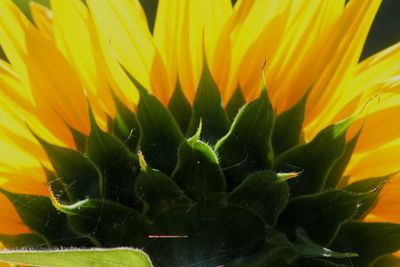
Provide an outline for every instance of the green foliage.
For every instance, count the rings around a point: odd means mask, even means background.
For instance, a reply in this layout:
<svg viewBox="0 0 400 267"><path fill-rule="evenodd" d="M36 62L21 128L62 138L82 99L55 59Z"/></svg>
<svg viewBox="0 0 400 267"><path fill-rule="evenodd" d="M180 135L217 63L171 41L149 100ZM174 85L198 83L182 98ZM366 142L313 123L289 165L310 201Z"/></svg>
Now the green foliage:
<svg viewBox="0 0 400 267"><path fill-rule="evenodd" d="M217 194L225 191L226 185L224 176L221 170L215 153L210 146L201 141L197 140L198 136L195 136L182 143L178 152L178 163L172 177L188 196L195 200L200 200L203 202L207 202L209 198L211 198ZM197 135L200 135L200 128Z"/></svg>
<svg viewBox="0 0 400 267"><path fill-rule="evenodd" d="M178 79L176 87L172 96L169 103L168 108L173 115L175 119L182 131L182 132L186 132L189 126L190 121L192 112L192 109L190 104L186 98L183 93Z"/></svg>
<svg viewBox="0 0 400 267"><path fill-rule="evenodd" d="M116 114L112 129L111 131L123 142L124 142L131 152L136 152L139 141L140 133L140 129L137 121L136 116L132 111L121 102L117 96L113 96L116 110Z"/></svg>
<svg viewBox="0 0 400 267"><path fill-rule="evenodd" d="M349 251L353 251L359 254L360 257L352 259L351 263L354 266L366 267L376 261L380 256L396 252L400 249L400 225L389 223L368 223L355 221L353 222L348 222L341 227L331 246L334 249L339 249ZM342 261L346 264L350 264L350 261Z"/></svg>
<svg viewBox="0 0 400 267"><path fill-rule="evenodd" d="M354 150L359 137L359 136L361 132L360 130L345 146L344 151L340 158L335 163L330 171L328 176L325 182L324 188L327 190L334 188L339 184L340 180L342 177L346 167L348 164L351 158L352 154Z"/></svg>
<svg viewBox="0 0 400 267"><path fill-rule="evenodd" d="M140 94L140 101L137 110L137 118L140 126L141 134L139 141L139 146L151 166L164 172L167 174L171 174L175 166L177 159L177 149L184 139L183 135L179 127L172 114L153 96L137 82L133 79L134 82Z"/></svg>
<svg viewBox="0 0 400 267"><path fill-rule="evenodd" d="M239 205L252 211L263 219L267 224L271 226L275 225L276 221L282 210L286 207L289 196L287 183L283 182L279 182L276 173L269 171L259 171L244 179L242 183L229 195L228 200L229 203Z"/></svg>
<svg viewBox="0 0 400 267"><path fill-rule="evenodd" d="M341 223L351 218L357 211L360 201L366 198L368 194L353 193L336 189L313 195L307 195L291 198L286 208L278 219L278 228L287 233L290 234L298 227L304 228L312 240L320 244L325 245L334 237Z"/></svg>
<svg viewBox="0 0 400 267"><path fill-rule="evenodd" d="M305 109L306 101L308 96L308 92L298 103L286 111L281 113L276 119L275 126L273 132L272 140L274 152L277 154L281 154L281 153L298 144L302 130L302 126L304 118Z"/></svg>
<svg viewBox="0 0 400 267"><path fill-rule="evenodd" d="M289 180L290 192L293 196L316 193L323 189L328 175L332 168L339 158L343 155L345 147L345 136L347 128L352 120L348 119L340 123L329 126L321 131L310 143L298 145L281 154L276 160L274 166L275 170L284 172L299 171L303 172L297 179Z"/></svg>
<svg viewBox="0 0 400 267"><path fill-rule="evenodd" d="M65 198L71 201L81 200L87 197L95 198L99 198L101 194L100 193L101 174L97 168L89 159L79 152L74 150L50 144L37 137L42 146L45 150L56 172L56 176L55 180L59 182L62 186L61 190L57 193L61 193L60 198Z"/></svg>
<svg viewBox="0 0 400 267"><path fill-rule="evenodd" d="M98 167L101 173L100 188L102 197L104 197L114 201L133 205L137 199L135 197L133 193L134 189L134 182L139 170L139 165L136 158L120 140L111 134L103 131L98 127L93 114L91 110L89 110L90 121L91 125L91 131L87 141L87 152L88 156Z"/></svg>
<svg viewBox="0 0 400 267"><path fill-rule="evenodd" d="M20 265L58 267L71 267L90 266L97 267L104 266L106 262L110 266L120 266L151 267L152 263L145 253L139 250L124 248L116 248L114 249L76 249L45 251L40 250L20 251L4 251L0 252L0 262L7 262Z"/></svg>
<svg viewBox="0 0 400 267"><path fill-rule="evenodd" d="M51 191L50 197L16 194L0 188L0 192L10 199L24 223L31 229L32 233L13 236L0 234L0 241L10 248L35 248L42 249L104 247L114 248L122 246L144 248L156 266L291 266L295 267L322 266L333 267L396 266L398 259L389 255L400 248L400 226L396 224L368 224L361 221L375 205L389 177L371 178L349 184L343 183L343 174L357 141L358 135L346 143L345 134L353 118L323 129L312 141L305 143L300 139L306 96L286 112L275 116L264 85L258 99L242 106L244 100L238 89L224 110L218 90L206 67L193 106L187 101L178 85L167 108L132 78L140 94L140 100L135 114L114 96L117 116L108 118L108 131L100 130L90 109L91 132L88 137L71 129L78 151L52 145L38 138L49 157L53 170L45 169ZM2 253L0 259L29 264L70 266L77 262L94 266L110 262L122 266L151 266L146 257L134 250L87 250Z"/></svg>
<svg viewBox="0 0 400 267"><path fill-rule="evenodd" d="M226 112L231 120L233 121L237 114L241 107L242 108L246 103L244 97L240 88L239 86L235 91L228 103L226 107Z"/></svg>
<svg viewBox="0 0 400 267"><path fill-rule="evenodd" d="M98 246L109 247L113 247L115 243L127 247L134 239L137 246L144 244L147 236L149 227L146 218L141 215L139 211L108 200L89 199L78 202L71 205L63 205L53 198L53 203L58 210L67 215L69 225L75 232L88 237Z"/></svg>
<svg viewBox="0 0 400 267"><path fill-rule="evenodd" d="M228 185L228 189L231 190L235 187L249 174L255 171L273 167L273 155L271 139L272 137L272 131L274 124L274 116L272 107L267 95L266 88L263 88L258 99L244 106L237 115L227 135L219 140L215 147L217 152L221 157L221 166L225 169Z"/></svg>
<svg viewBox="0 0 400 267"><path fill-rule="evenodd" d="M186 197L184 193L176 184L172 179L163 173L159 171L153 169L152 170L150 166L146 166L145 168L138 177L135 185L135 189L136 193L149 207L149 212L148 216L152 218L167 211L173 207L188 207L191 203L190 199Z"/></svg>
<svg viewBox="0 0 400 267"><path fill-rule="evenodd" d="M195 133L200 122L201 119L203 123L201 137L209 143L213 145L223 136L228 132L230 124L229 119L222 105L219 90L208 68L207 64L204 64L201 78L197 89L197 93L193 104L191 120L188 129L188 135L190 136Z"/></svg>

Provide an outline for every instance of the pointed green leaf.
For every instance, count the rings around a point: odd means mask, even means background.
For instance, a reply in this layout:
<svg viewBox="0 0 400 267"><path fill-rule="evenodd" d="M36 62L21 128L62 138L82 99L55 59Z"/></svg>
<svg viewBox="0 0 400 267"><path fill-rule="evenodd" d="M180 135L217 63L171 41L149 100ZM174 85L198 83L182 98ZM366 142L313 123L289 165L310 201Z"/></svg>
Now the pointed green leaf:
<svg viewBox="0 0 400 267"><path fill-rule="evenodd" d="M241 266L252 267L268 266L303 267L313 266L318 267L322 266L333 267L344 267L346 266L334 264L331 260L345 258L356 257L357 254L345 252L338 252L322 246L311 241L303 229L297 228L290 237L280 232L272 230L266 237L265 242L265 246L257 252L257 254L250 258L237 260L232 266L243 267Z"/></svg>
<svg viewBox="0 0 400 267"><path fill-rule="evenodd" d="M141 173L138 177L135 184L136 195L148 205L150 209L149 214L150 217L153 217L164 212L169 209L185 206L186 207L190 204L191 200L187 198L183 192L175 183L172 179L163 173L159 171L152 169L148 165L144 171L143 169Z"/></svg>
<svg viewBox="0 0 400 267"><path fill-rule="evenodd" d="M344 264L360 267L365 267L369 266L379 258L384 255L394 253L400 250L400 225L391 223L376 223L354 222L349 222L343 225L342 225L335 239L330 247L334 249L357 252L359 254L359 258L355 258L350 261L343 261Z"/></svg>
<svg viewBox="0 0 400 267"><path fill-rule="evenodd" d="M87 149L88 157L96 164L102 175L101 188L102 196L108 199L126 204L134 205L137 201L134 195L134 182L139 170L139 165L137 159L119 139L103 131L98 127L91 111L90 112L91 130L87 144Z"/></svg>
<svg viewBox="0 0 400 267"><path fill-rule="evenodd" d="M53 203L57 209L67 215L70 227L76 232L89 237L100 245L108 247L123 246L142 246L147 241L148 229L148 222L138 211L108 200L85 200L69 205L62 204L53 197Z"/></svg>
<svg viewBox="0 0 400 267"><path fill-rule="evenodd" d="M243 107L246 103L242 92L239 86L238 86L234 93L228 102L228 103L226 107L226 111L230 119L233 121L241 107Z"/></svg>
<svg viewBox="0 0 400 267"><path fill-rule="evenodd" d="M137 118L140 126L141 134L139 142L140 149L143 153L151 166L169 175L173 170L177 161L177 149L184 139L182 132L181 132L177 123L171 113L152 95L139 83L135 79L131 77L131 79L134 83L140 94L140 99L137 110Z"/></svg>
<svg viewBox="0 0 400 267"><path fill-rule="evenodd" d="M384 176L386 177L371 178L358 181L348 185L342 189L349 192L362 193L369 193L365 198L360 201L360 206L357 211L354 215L353 218L357 220L361 220L374 208L378 201L380 193L385 185L389 182L389 176Z"/></svg>
<svg viewBox="0 0 400 267"><path fill-rule="evenodd" d="M8 249L25 249L42 248L46 248L50 245L46 239L40 235L35 233L25 233L27 234L11 235L4 235L0 234L0 242Z"/></svg>
<svg viewBox="0 0 400 267"><path fill-rule="evenodd" d="M285 207L289 197L287 184L284 182L278 182L277 174L270 171L261 171L253 174L246 178L228 197L228 203L239 205L252 211L263 219L267 224L272 225L276 224L276 219Z"/></svg>
<svg viewBox="0 0 400 267"><path fill-rule="evenodd" d="M334 165L329 174L326 180L324 188L326 190L334 188L336 188L339 183L350 160L357 142L360 134L362 132L358 132L345 146L344 152L342 155Z"/></svg>
<svg viewBox="0 0 400 267"><path fill-rule="evenodd" d="M305 229L310 237L310 239L319 244L326 245L335 235L341 223L351 218L358 209L360 201L366 198L369 194L361 194L338 190L333 190L313 195L300 196L290 199L288 205L279 218L276 226L283 231L289 233L297 227L301 227Z"/></svg>
<svg viewBox="0 0 400 267"><path fill-rule="evenodd" d="M83 152L87 151L86 150L86 148L87 136L84 134L71 127L69 127L69 129L71 133L74 140L74 142L78 151Z"/></svg>
<svg viewBox="0 0 400 267"><path fill-rule="evenodd" d="M59 213L52 204L51 200L47 197L35 195L31 195L17 194L6 191L4 189L0 189L0 193L4 194L13 204L19 216L25 225L29 227L33 232L42 235L52 245L74 246L85 245L93 245L86 238L80 237L71 230L68 225L67 218L64 214Z"/></svg>
<svg viewBox="0 0 400 267"><path fill-rule="evenodd" d="M289 180L289 186L291 195L296 196L304 194L316 193L323 189L328 175L334 165L344 152L345 146L345 134L347 129L351 122L349 119L340 123L329 126L321 131L311 142L303 145L299 145L281 154L276 160L274 165L274 169L279 172L302 171L301 175L295 179Z"/></svg>
<svg viewBox="0 0 400 267"><path fill-rule="evenodd" d="M202 139L213 145L223 136L228 132L230 124L228 117L222 105L220 93L218 88L208 68L207 64L204 64L201 78L197 90L196 96L193 105L192 115L188 130L188 136L192 136L196 131L201 118L203 123Z"/></svg>
<svg viewBox="0 0 400 267"><path fill-rule="evenodd" d="M186 132L189 126L190 121L191 117L192 109L190 104L183 93L178 79L175 90L171 98L169 103L168 108L174 117L180 128L183 133Z"/></svg>
<svg viewBox="0 0 400 267"><path fill-rule="evenodd" d="M91 266L95 267L106 266L117 266L121 267L125 266L146 267L151 267L152 265L151 261L145 253L139 250L128 248L115 248L111 249L90 249L48 250L11 251L0 251L0 262L6 262L21 265L56 267L72 267Z"/></svg>
<svg viewBox="0 0 400 267"><path fill-rule="evenodd" d="M327 258L342 259L358 257L357 253L349 252L337 252L322 246L313 242L307 235L306 231L298 227L295 232L295 237L293 241L289 241L288 243L291 250L304 257L316 257Z"/></svg>
<svg viewBox="0 0 400 267"><path fill-rule="evenodd" d="M287 150L297 145L302 131L302 126L304 117L306 102L308 94L307 94L301 98L300 101L289 109L280 114L276 119L272 137L272 141L274 152L278 155Z"/></svg>
<svg viewBox="0 0 400 267"><path fill-rule="evenodd" d="M140 131L139 126L134 113L127 107L122 103L118 97L114 95L113 97L116 109L116 113L115 120L113 124L113 132L132 152L136 152L140 136Z"/></svg>
<svg viewBox="0 0 400 267"><path fill-rule="evenodd" d="M55 186L55 189L62 190L62 194L66 195L70 201L84 199L88 197L93 198L100 198L100 184L101 176L98 169L91 161L78 151L50 144L46 142L43 139L37 138L46 152L56 172L56 176L55 179L59 181L63 186L63 188Z"/></svg>
<svg viewBox="0 0 400 267"><path fill-rule="evenodd" d="M226 186L224 177L219 165L218 159L211 147L205 143L197 139L200 132L199 130L197 135L182 143L179 149L177 166L173 173L172 177L184 192L188 196L194 200L200 200L198 199L206 200L211 196L224 192Z"/></svg>
<svg viewBox="0 0 400 267"><path fill-rule="evenodd" d="M227 178L228 186L228 190L231 190L239 184L249 174L253 172L271 167L273 158L273 154L271 140L272 131L274 123L274 116L271 104L267 95L266 89L264 88L259 98L243 107L239 112L234 121L227 135L222 138L216 145L216 150L221 160L221 165Z"/></svg>

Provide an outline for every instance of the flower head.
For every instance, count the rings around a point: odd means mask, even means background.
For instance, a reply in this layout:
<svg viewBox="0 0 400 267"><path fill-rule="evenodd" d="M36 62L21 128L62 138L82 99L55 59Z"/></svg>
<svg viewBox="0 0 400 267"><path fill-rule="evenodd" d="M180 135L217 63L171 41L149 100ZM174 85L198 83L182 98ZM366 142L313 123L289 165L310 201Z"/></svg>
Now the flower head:
<svg viewBox="0 0 400 267"><path fill-rule="evenodd" d="M124 214L128 208L135 208L153 220L153 215L165 210L164 205L191 205L197 201L208 207L202 195L211 194L212 204L228 201L240 206L244 196L251 198L240 185L249 174L254 174L248 181L258 181L261 171L271 171L264 178L291 176L271 185L282 191L286 201L266 224L279 226L272 243L286 242L288 237L280 235L288 228L297 239L292 244L296 253L304 253L294 246L311 237L313 242L338 248L333 236L316 238L314 232L294 227L289 222L297 209L315 199L324 202L341 189L334 198L349 200L346 194L351 191L358 214L349 216L340 214L341 221L355 220L399 222L400 183L396 175L400 167L400 146L398 116L400 112L399 77L400 44L394 45L360 62L360 57L368 32L381 1L375 0L297 1L278 1L272 0L238 1L233 7L230 0L175 1L159 0L153 33L149 29L145 14L138 0L87 0L86 4L78 0L51 0L51 9L31 2L32 24L10 0L2 0L0 4L0 44L9 60L0 60L0 188L0 238L7 236L40 232L11 200L13 194L42 196L48 200L50 194L55 208L72 217L77 206L88 212L97 208L101 199L112 200L109 209ZM155 190L147 200L147 192L125 176L133 169L139 180L146 178L164 186L163 194ZM226 223L230 215L258 228L258 224L247 220L246 212L233 213L225 207L218 215L209 210L205 218L218 218L220 224ZM207 168L215 179L204 183L191 179ZM194 170L187 162L194 158L207 161L207 165ZM50 236L40 233L54 245L77 245L52 239L53 231ZM378 196L365 200L363 194L380 192L380 200L374 209ZM89 180L92 175L102 177L94 190ZM98 238L92 245L116 246ZM135 196L123 191L130 187L143 194ZM158 202L155 209L149 208L159 195L166 197ZM232 195L222 200L212 194L223 193ZM358 264L371 263L375 260L362 258ZM400 248L396 246L378 255L391 253ZM83 167L85 172L71 173L72 169ZM336 258L355 256L351 254L334 254ZM59 181L67 188L56 188ZM138 238L137 247L146 243ZM267 148L258 152L260 143ZM349 225L339 235L351 230ZM170 184L168 175L173 178L175 184ZM204 126L195 133L201 121ZM286 190L281 183L288 184L290 189ZM358 211L363 204L368 210ZM179 199L167 198L179 194ZM242 155L236 151L243 146ZM25 206L31 205L27 196ZM192 213L187 220L195 220ZM141 186L150 186L143 180Z"/></svg>

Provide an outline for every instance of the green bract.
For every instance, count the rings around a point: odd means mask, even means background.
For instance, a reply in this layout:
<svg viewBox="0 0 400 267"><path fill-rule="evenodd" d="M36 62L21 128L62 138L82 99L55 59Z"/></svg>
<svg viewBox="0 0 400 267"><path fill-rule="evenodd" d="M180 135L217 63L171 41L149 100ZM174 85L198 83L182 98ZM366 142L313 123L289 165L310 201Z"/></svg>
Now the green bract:
<svg viewBox="0 0 400 267"><path fill-rule="evenodd" d="M24 223L31 229L33 233L14 236L0 236L0 240L9 248L63 249L101 247L105 248L124 247L138 248L148 253L155 266L357 266L396 266L398 259L390 254L400 249L400 225L384 223L368 223L361 221L376 203L380 192L388 177L371 178L349 185L343 182L342 175L357 141L358 135L346 143L346 130L352 122L351 118L322 130L314 139L307 143L300 138L307 94L289 110L276 117L264 84L257 99L245 105L239 87L225 110L217 86L205 67L193 105L189 104L178 85L167 108L133 79L140 94L140 101L134 115L115 95L116 117L110 119L107 133L99 128L90 110L91 131L89 137L71 129L79 151L58 147L38 138L51 160L55 173L47 171L52 197L15 194L4 190L0 191L11 200ZM57 266L57 262L43 260L50 252L35 252L31 258L24 253L11 256L0 254L0 260ZM76 255L92 255L93 250L75 250ZM104 263L110 253L112 261L118 263L119 258L108 251L104 256ZM121 266L129 265L126 258L121 257Z"/></svg>

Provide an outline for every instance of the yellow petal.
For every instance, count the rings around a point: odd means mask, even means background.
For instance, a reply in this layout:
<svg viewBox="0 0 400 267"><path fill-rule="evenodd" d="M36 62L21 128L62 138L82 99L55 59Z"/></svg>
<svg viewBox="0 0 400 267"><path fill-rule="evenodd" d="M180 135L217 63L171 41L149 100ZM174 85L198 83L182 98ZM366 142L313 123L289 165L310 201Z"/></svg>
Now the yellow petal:
<svg viewBox="0 0 400 267"><path fill-rule="evenodd" d="M232 13L232 6L231 1L227 0L223 0L217 1L210 0L208 1L203 1L203 5L205 10L205 14L204 29L204 49L206 53L208 62L212 62L215 64L213 65L209 63L211 71L218 67L217 63L215 59L219 56L216 53L216 48L222 31L227 21Z"/></svg>
<svg viewBox="0 0 400 267"><path fill-rule="evenodd" d="M342 0L338 1L299 1L298 8L294 5L290 13L290 17L282 39L279 44L270 61L267 66L266 79L270 94L273 104L279 112L287 109L297 102L309 88L310 84L314 81L318 71L315 65L309 65L305 67L305 63L318 60L325 46L315 44L327 34L334 24L342 14L345 5L345 1Z"/></svg>
<svg viewBox="0 0 400 267"><path fill-rule="evenodd" d="M33 137L25 124L29 124L31 128L43 138L55 144L74 147L72 138L68 138L67 143L66 141L55 136L37 116L36 113L40 113L40 107L36 107L34 104L34 100L29 89L23 86L17 78L10 65L4 61L0 61L0 87L3 91L0 91L0 129L3 135L10 138L10 139L39 158L43 160L43 155L40 151L39 145Z"/></svg>
<svg viewBox="0 0 400 267"><path fill-rule="evenodd" d="M348 166L347 165L345 176L351 176L353 181L371 177L378 177L394 173L400 170L399 161L400 163L400 139L397 139L385 145L371 151L366 152L353 155Z"/></svg>
<svg viewBox="0 0 400 267"><path fill-rule="evenodd" d="M114 54L117 58L135 78L147 88L151 90L163 103L167 103L169 94L164 88L168 88L168 83L165 79L166 75L166 71L160 56L156 49L146 22L143 18L143 11L137 1L132 2L127 0L115 1L110 0L100 1L87 0L101 39L108 41L109 46L103 45L103 49L111 49L110 53Z"/></svg>
<svg viewBox="0 0 400 267"><path fill-rule="evenodd" d="M34 138L27 128L25 124L21 123L21 119L13 117L2 108L0 110L0 134L3 140L8 140L6 141L12 143L22 151L24 151L39 160L45 164L48 162L48 159L42 148ZM6 155L7 155L7 151L4 151Z"/></svg>
<svg viewBox="0 0 400 267"><path fill-rule="evenodd" d="M156 19L155 20L153 38L156 46L165 65L165 66L169 66L166 69L168 76L168 88L165 90L172 92L175 87L177 75L177 58L178 50L176 49L177 41L179 36L178 34L180 26L182 22L180 14L180 8L182 5L182 1L178 1L160 0L158 3Z"/></svg>
<svg viewBox="0 0 400 267"><path fill-rule="evenodd" d="M241 63L246 64L244 58L248 53L250 47L252 46L268 24L274 18L276 13L278 14L287 7L289 1L256 1L239 1L235 6L232 14L226 22L222 30L221 35L216 45L215 57L212 63L212 70L217 83L221 90L224 103L227 103L237 86L238 82L239 70ZM247 87L243 92L246 97ZM260 68L256 72L260 74Z"/></svg>
<svg viewBox="0 0 400 267"><path fill-rule="evenodd" d="M40 107L38 115L52 131L62 138L67 140L70 135L66 126L65 122L79 131L86 133L89 131L89 125L87 113L87 104L82 85L72 68L56 48L53 43L42 34L26 19L18 8L10 0L5 0L0 2L0 42L16 73L22 85L30 89L35 100L36 107Z"/></svg>
<svg viewBox="0 0 400 267"><path fill-rule="evenodd" d="M332 32L318 45L324 45L325 49L317 61L309 63L323 70L314 85L308 100L305 122L306 127L305 132L307 140L311 138L322 128L329 124L336 114L341 108L341 99L348 88L349 81L354 74L364 43L374 17L379 7L381 0L353 0L347 5L343 15L332 28Z"/></svg>
<svg viewBox="0 0 400 267"><path fill-rule="evenodd" d="M277 51L277 47L281 45L281 39L284 35L284 31L287 25L291 12L292 7L289 3L285 8L276 14L276 16L267 23L264 28L252 45L247 49L247 53L243 57L239 66L238 73L240 86L241 87L247 102L251 101L259 95L260 87L259 88L264 62L266 65L266 72L272 69L271 62ZM268 83L269 95L273 92L271 87Z"/></svg>
<svg viewBox="0 0 400 267"><path fill-rule="evenodd" d="M8 63L0 59L0 85L3 93L6 95L20 106L25 109L31 111L34 109L34 99L31 92L28 87L23 86L20 82L12 68Z"/></svg>
<svg viewBox="0 0 400 267"><path fill-rule="evenodd" d="M353 123L349 133L350 136L354 135L357 130L362 127L362 132L356 146L355 153L361 153L372 150L385 144L390 142L399 137L400 127L398 122L400 117L400 95L393 95L386 97L383 96L377 100L378 103L371 104L372 107L367 110L365 116L362 116ZM398 87L400 90L400 82Z"/></svg>
<svg viewBox="0 0 400 267"><path fill-rule="evenodd" d="M182 26L180 30L180 34L178 46L178 70L180 83L185 94L189 101L193 101L202 70L203 62L203 43L204 17L202 5L202 0L186 1L182 1Z"/></svg>
<svg viewBox="0 0 400 267"><path fill-rule="evenodd" d="M94 35L94 28L88 11L86 7L81 1L77 0L66 1L60 0L53 0L51 3L54 14L54 32L56 44L67 59L71 65L75 67L80 78L85 84L92 107L101 124L106 125L106 113L113 116L114 112L112 100L107 79L104 68L104 63L96 37Z"/></svg>
<svg viewBox="0 0 400 267"><path fill-rule="evenodd" d="M381 110L388 107L384 103L388 103L386 95L393 93L399 94L400 90L400 68L397 66L400 59L400 43L388 48L376 54L365 60L357 66L357 71L347 87L350 89L345 92L340 102L341 109L335 116L332 122L338 121L343 119L354 113L355 110L360 110L373 105L369 104L378 98L380 104L374 105L374 110ZM360 119L372 112L369 109ZM391 127L387 127L384 132L391 131ZM354 88L362 88L362 90L354 90ZM393 105L393 101L389 101L390 105Z"/></svg>
<svg viewBox="0 0 400 267"><path fill-rule="evenodd" d="M38 3L32 1L30 2L29 2L31 14L32 14L32 18L36 26L47 38L52 39L53 37L53 14L51 10L44 6Z"/></svg>
<svg viewBox="0 0 400 267"><path fill-rule="evenodd" d="M2 166L6 166L18 169L19 168L36 167L40 167L40 163L34 156L20 148L19 146L11 142L5 138L1 138L0 141L0 161Z"/></svg>
<svg viewBox="0 0 400 267"><path fill-rule="evenodd" d="M354 86L359 86L362 84L375 84L381 81L395 76L400 75L400 70L399 66L400 58L400 42L387 48L368 58L360 63L357 68L357 72L352 82Z"/></svg>

